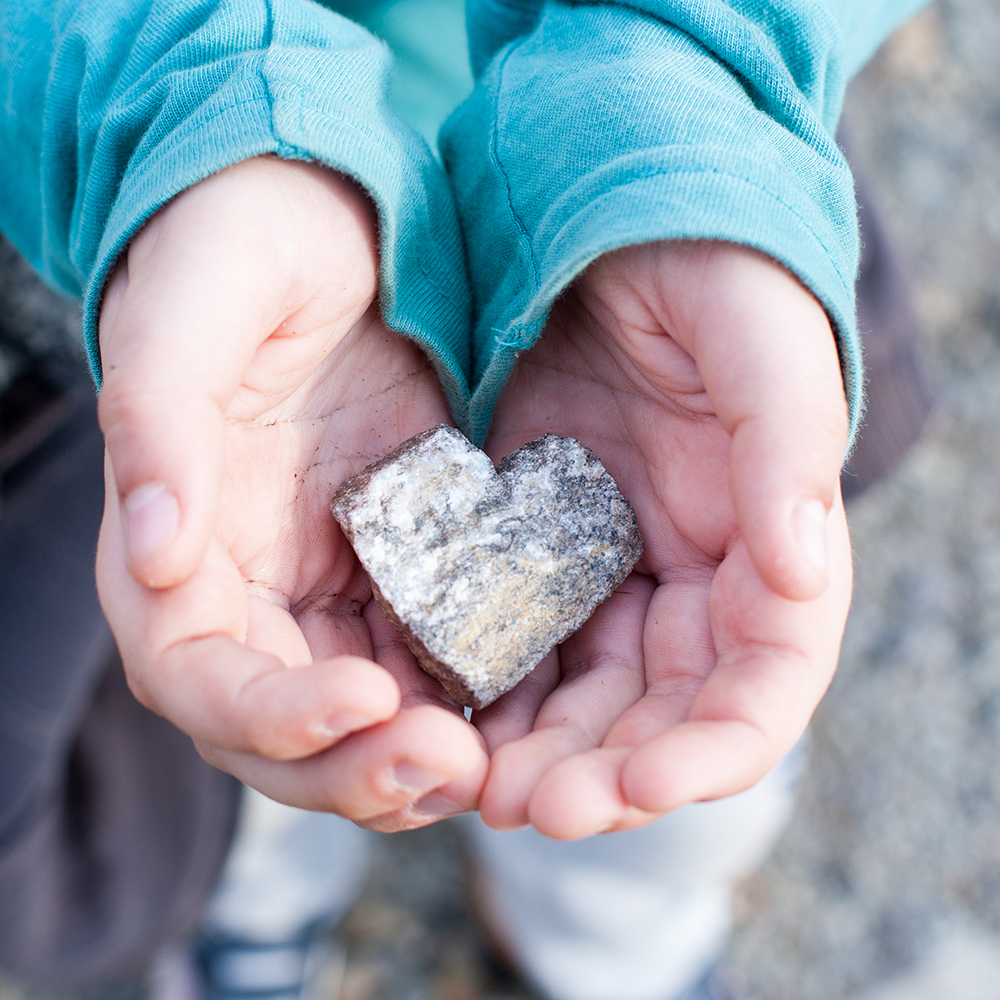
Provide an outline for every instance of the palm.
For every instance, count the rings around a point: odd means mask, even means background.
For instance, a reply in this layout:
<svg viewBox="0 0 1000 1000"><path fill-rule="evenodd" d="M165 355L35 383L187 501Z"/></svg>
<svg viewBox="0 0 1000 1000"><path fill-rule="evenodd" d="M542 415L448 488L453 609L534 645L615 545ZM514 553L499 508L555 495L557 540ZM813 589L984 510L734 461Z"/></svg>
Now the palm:
<svg viewBox="0 0 1000 1000"><path fill-rule="evenodd" d="M384 829L416 825L475 804L486 765L479 739L434 681L425 676L371 601L370 585L330 513L331 495L341 482L414 433L447 419L447 407L429 362L412 344L389 332L378 318L374 212L356 187L320 167L264 159L242 163L181 194L136 237L105 294L100 333L106 380L100 406L109 452L107 503L98 556L100 590L133 689L142 700L193 737L204 757L273 797L303 807L337 812ZM172 520L180 526L159 547L148 544Z"/></svg>
<svg viewBox="0 0 1000 1000"><path fill-rule="evenodd" d="M330 514L330 498L336 487L397 444L421 430L447 420L447 408L429 361L410 343L388 332L372 308L298 386L286 394L263 393L244 383L227 411L227 469L220 507L220 537L246 583L250 612L248 641L292 663L346 654L374 658L368 620L360 614L370 601L371 590L353 552ZM261 382L270 386L279 380L270 373L258 373ZM266 359L275 369L281 365L281 355Z"/></svg>
<svg viewBox="0 0 1000 1000"><path fill-rule="evenodd" d="M476 721L497 753L481 806L488 822L504 827L529 821L553 836L572 836L639 825L656 815L630 802L626 774L633 751L686 722L690 738L699 724L724 721L757 725L745 688L765 681L754 677L748 650L758 642L776 651L777 658L806 660L808 680L798 698L814 705L832 673L849 587L849 572L840 561L835 585L818 601L803 605L780 598L761 582L742 542L730 487L732 437L717 415L691 351L691 331L672 331L675 320L658 300L675 273L670 267L657 272L657 257L647 248L635 248L592 267L555 307L540 342L523 357L499 407L488 447L496 458L544 432L575 436L597 453L635 509L645 543L645 553L626 584L536 672L534 683L481 715ZM653 780L677 784L675 805L686 799L689 790L667 764ZM808 716L800 710L783 738L786 750ZM724 787L690 788L694 798L740 789ZM688 266L683 295L697 297ZM818 629L809 646L801 641L805 628Z"/></svg>

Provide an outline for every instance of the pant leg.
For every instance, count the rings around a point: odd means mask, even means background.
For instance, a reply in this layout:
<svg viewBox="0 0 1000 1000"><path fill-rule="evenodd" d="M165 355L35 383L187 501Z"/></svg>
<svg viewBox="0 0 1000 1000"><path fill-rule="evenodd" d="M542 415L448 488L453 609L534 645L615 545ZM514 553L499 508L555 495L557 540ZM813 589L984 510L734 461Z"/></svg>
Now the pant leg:
<svg viewBox="0 0 1000 1000"><path fill-rule="evenodd" d="M840 131L837 141L844 147L854 169L862 246L857 292L858 325L861 331L865 357L867 407L854 451L840 480L844 497L850 500L893 472L919 437L934 405L935 395L922 363L919 328L913 302L912 284L904 258L882 221L876 200L863 173L852 159L848 137Z"/></svg>
<svg viewBox="0 0 1000 1000"><path fill-rule="evenodd" d="M204 925L209 936L265 943L294 940L313 924L337 922L353 902L366 873L371 835L340 816L306 811L282 805L249 788L244 788L238 829L217 890L209 905Z"/></svg>
<svg viewBox="0 0 1000 1000"><path fill-rule="evenodd" d="M4 475L0 497L0 787L0 853L33 822L60 780L71 742L115 646L99 605L94 580L94 554L103 503L103 441L95 418L93 401L69 397L71 410L53 436Z"/></svg>
<svg viewBox="0 0 1000 1000"><path fill-rule="evenodd" d="M799 747L753 789L727 799L684 807L643 829L568 843L549 840L530 829L497 833L477 820L471 824L473 841L484 876L482 905L488 907L487 922L496 927L517 966L551 1000L670 1000L698 980L718 957L731 928L731 892L735 884L752 872L767 855L789 819L804 752Z"/></svg>
<svg viewBox="0 0 1000 1000"><path fill-rule="evenodd" d="M59 427L45 426L21 439L26 443L5 475L0 513L0 967L26 984L76 985L133 976L169 939L187 933L198 920L231 838L239 783L201 761L188 738L138 704L129 692L95 593L93 562L103 502L103 446L92 393L85 391L62 407L42 413L61 415Z"/></svg>

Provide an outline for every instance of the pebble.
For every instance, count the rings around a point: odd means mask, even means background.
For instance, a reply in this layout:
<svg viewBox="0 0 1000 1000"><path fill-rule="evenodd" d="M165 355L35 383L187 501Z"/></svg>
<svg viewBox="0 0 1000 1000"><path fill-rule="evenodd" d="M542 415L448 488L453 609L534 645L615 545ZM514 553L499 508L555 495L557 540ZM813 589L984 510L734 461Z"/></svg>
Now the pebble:
<svg viewBox="0 0 1000 1000"><path fill-rule="evenodd" d="M372 581L374 596L388 619L397 627L423 669L437 678L457 703L477 709L485 707L524 678L553 647L577 630L625 579L644 550L634 512L596 456L573 438L544 435L508 456L495 469L488 456L452 427L441 425L416 436L339 487L331 507Z"/></svg>

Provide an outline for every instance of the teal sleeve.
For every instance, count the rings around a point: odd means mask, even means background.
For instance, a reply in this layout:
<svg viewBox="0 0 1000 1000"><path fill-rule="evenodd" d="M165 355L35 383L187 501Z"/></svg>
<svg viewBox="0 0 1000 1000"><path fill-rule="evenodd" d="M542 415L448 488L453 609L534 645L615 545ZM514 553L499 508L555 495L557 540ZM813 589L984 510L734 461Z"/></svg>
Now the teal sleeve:
<svg viewBox="0 0 1000 1000"><path fill-rule="evenodd" d="M863 373L854 302L858 239L852 175L833 138L847 79L867 59L890 29L923 4L918 0L629 0L628 4L513 0L467 0L471 59L479 80L473 93L445 124L440 143L458 203L470 264L474 306L472 430L477 440L485 436L495 404L518 353L534 344L554 300L589 262L618 247L660 239L710 238L750 245L770 254L797 275L825 307L837 334L854 435L863 407Z"/></svg>
<svg viewBox="0 0 1000 1000"><path fill-rule="evenodd" d="M390 111L386 100L392 64L388 48L353 22L308 0L78 0L21 0L0 7L0 227L53 286L83 298L85 335L96 378L100 379L96 324L103 286L115 261L142 224L174 195L230 164L262 154L321 162L357 179L371 195L380 215L381 305L388 325L419 342L435 364L459 425L467 426L470 302L461 236L449 185L426 143Z"/></svg>

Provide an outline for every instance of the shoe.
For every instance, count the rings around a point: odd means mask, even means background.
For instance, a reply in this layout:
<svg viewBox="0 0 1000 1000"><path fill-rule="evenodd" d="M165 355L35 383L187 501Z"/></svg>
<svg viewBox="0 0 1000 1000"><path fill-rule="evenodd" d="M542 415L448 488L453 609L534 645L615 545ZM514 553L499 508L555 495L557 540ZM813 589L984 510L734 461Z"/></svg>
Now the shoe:
<svg viewBox="0 0 1000 1000"><path fill-rule="evenodd" d="M726 977L721 972L719 966L715 966L707 972L703 978L674 1000L747 1000L741 992L734 991L726 982Z"/></svg>
<svg viewBox="0 0 1000 1000"><path fill-rule="evenodd" d="M197 947L196 960L202 984L203 1000L335 1000L340 996L346 957L344 949L334 938L328 927L313 927L295 939L279 942L261 942L217 936L205 936Z"/></svg>

